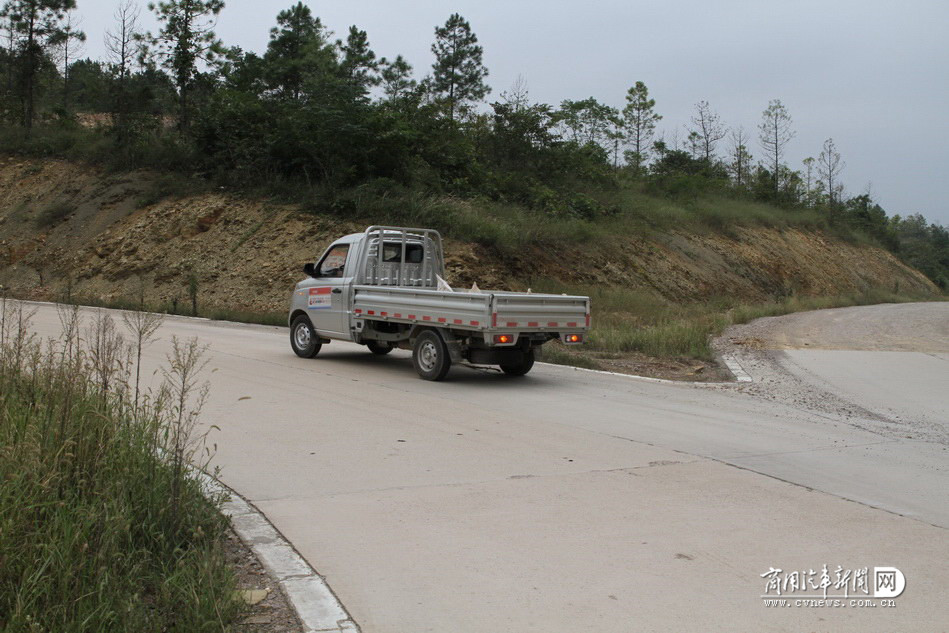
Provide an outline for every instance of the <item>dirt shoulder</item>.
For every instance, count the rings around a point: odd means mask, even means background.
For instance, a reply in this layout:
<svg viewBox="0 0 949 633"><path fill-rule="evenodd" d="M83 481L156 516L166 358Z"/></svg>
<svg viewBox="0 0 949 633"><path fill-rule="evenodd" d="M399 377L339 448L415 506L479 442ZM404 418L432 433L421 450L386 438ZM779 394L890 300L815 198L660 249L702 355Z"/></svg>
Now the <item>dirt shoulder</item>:
<svg viewBox="0 0 949 633"><path fill-rule="evenodd" d="M759 319L751 323L733 326L727 329L719 340L722 345L747 349L815 349L893 351L949 352L949 302L923 302L919 303L886 304L819 310Z"/></svg>
<svg viewBox="0 0 949 633"><path fill-rule="evenodd" d="M883 439L913 439L949 445L949 430L945 423L946 402L944 384L949 378L949 302L884 304L811 311L759 319L747 324L728 327L712 344L717 354L735 358L754 382L729 386L761 399L787 404L799 410L842 420L849 425L876 433Z"/></svg>

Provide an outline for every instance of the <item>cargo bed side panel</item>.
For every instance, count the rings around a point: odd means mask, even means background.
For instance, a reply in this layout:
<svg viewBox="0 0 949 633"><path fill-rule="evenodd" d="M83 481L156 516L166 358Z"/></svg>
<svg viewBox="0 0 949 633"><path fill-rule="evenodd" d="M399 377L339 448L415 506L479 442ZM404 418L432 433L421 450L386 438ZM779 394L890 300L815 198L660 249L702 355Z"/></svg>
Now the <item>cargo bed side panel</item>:
<svg viewBox="0 0 949 633"><path fill-rule="evenodd" d="M490 326L490 305L491 295L487 294L466 293L404 288L391 288L372 286L356 286L354 290L353 317L404 322L430 323L439 326L447 326L465 329L483 329Z"/></svg>

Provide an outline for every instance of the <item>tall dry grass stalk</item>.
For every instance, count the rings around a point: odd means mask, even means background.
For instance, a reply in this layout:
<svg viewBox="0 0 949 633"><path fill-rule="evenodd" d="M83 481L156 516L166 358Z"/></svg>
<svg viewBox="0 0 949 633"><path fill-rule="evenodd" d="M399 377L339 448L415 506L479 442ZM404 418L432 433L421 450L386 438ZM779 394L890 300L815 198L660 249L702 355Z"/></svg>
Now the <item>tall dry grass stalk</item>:
<svg viewBox="0 0 949 633"><path fill-rule="evenodd" d="M206 442L206 432L198 432L198 417L209 387L202 380L206 350L195 341L174 340L157 389L139 389L142 350L154 339L161 321L133 314L125 321L133 340L126 341L107 312L98 310L84 325L81 311L71 306L57 309L63 335L54 340L40 341L32 332L33 311L21 303L0 298L0 628L8 632L223 631L237 612L233 577L221 548L226 522L189 466Z"/></svg>
<svg viewBox="0 0 949 633"><path fill-rule="evenodd" d="M125 326L132 338L132 352L135 359L135 365L133 403L136 413L140 403L140 395L142 354L145 348L149 346L153 341L164 320L164 315L152 312L146 312L141 309L134 311L123 311L122 318ZM144 296L142 294L141 305L144 306Z"/></svg>

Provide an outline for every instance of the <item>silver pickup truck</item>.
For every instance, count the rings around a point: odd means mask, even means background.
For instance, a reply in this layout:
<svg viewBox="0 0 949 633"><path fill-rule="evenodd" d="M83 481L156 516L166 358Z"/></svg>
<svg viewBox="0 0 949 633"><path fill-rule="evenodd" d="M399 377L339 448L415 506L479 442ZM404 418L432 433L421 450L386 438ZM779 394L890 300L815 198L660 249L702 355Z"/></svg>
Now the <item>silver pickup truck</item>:
<svg viewBox="0 0 949 633"><path fill-rule="evenodd" d="M396 347L412 350L414 366L420 377L431 381L444 378L453 362L499 366L507 375L522 376L532 369L536 348L555 338L569 345L582 343L590 325L590 301L589 297L528 293L451 289L442 280L445 274L441 235L435 230L396 227L372 226L362 233L348 235L335 241L315 264L307 263L302 270L309 277L297 284L292 296L289 317L291 347L298 356L311 358L317 355L323 345L337 339L366 345L373 354L384 355Z"/></svg>

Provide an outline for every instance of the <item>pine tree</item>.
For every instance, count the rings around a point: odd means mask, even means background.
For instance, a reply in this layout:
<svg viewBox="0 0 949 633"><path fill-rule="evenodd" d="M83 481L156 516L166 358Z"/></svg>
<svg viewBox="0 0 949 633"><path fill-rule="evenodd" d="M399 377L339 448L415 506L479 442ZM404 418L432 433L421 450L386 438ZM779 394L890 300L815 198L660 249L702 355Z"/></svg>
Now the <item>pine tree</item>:
<svg viewBox="0 0 949 633"><path fill-rule="evenodd" d="M370 48L366 31L361 30L351 25L346 42L338 41L337 45L344 54L340 65L343 75L349 84L364 94L372 87L378 85L381 81L378 71L380 62L376 60L376 55Z"/></svg>
<svg viewBox="0 0 949 633"><path fill-rule="evenodd" d="M404 59L402 55L398 55L395 59L390 62L383 57L380 61L380 76L385 96L390 101L397 101L416 88L417 82L412 77L412 66Z"/></svg>
<svg viewBox="0 0 949 633"><path fill-rule="evenodd" d="M839 201L839 196L842 192L843 188L839 180L840 174L845 166L832 138L828 138L824 143L822 150L818 158L818 174L822 181L827 192L830 207L833 208Z"/></svg>
<svg viewBox="0 0 949 633"><path fill-rule="evenodd" d="M736 186L741 187L747 184L751 164L753 159L747 147L748 140L744 128L740 127L731 131L731 139L732 143L728 168L732 175Z"/></svg>
<svg viewBox="0 0 949 633"><path fill-rule="evenodd" d="M814 195L813 188L813 171L815 159L812 157L806 157L802 162L805 168L805 192L804 197L806 206L813 206L813 199Z"/></svg>
<svg viewBox="0 0 949 633"><path fill-rule="evenodd" d="M484 80L489 74L482 61L483 50L469 24L461 15L455 13L450 16L443 27L436 27L435 31L436 39L431 49L435 56L432 87L435 92L442 95L449 108L449 118L452 122L467 102L482 100L491 90Z"/></svg>
<svg viewBox="0 0 949 633"><path fill-rule="evenodd" d="M23 104L22 121L27 130L31 129L36 115L35 106L38 74L51 49L63 36L63 20L67 12L76 6L75 0L7 0L0 13L8 21L11 37L15 42L14 49L21 66L20 75L22 82L19 96Z"/></svg>
<svg viewBox="0 0 949 633"><path fill-rule="evenodd" d="M691 119L694 126L692 130L698 137L700 153L709 164L714 157L716 145L727 134L718 114L711 110L708 102L703 100L695 105L696 113Z"/></svg>
<svg viewBox="0 0 949 633"><path fill-rule="evenodd" d="M125 0L119 4L114 14L115 28L105 32L105 45L111 67L111 73L113 82L112 111L115 125L120 141L125 139L128 133L128 119L130 104L129 80L136 51L136 41L139 37L138 26L139 8L130 0Z"/></svg>
<svg viewBox="0 0 949 633"><path fill-rule="evenodd" d="M66 12L59 34L53 39L53 44L57 46L62 53L63 79L63 110L69 113L69 99L71 64L83 51L82 45L86 40L86 34L78 28L81 24L81 18L76 18L71 10Z"/></svg>
<svg viewBox="0 0 949 633"><path fill-rule="evenodd" d="M148 43L171 74L178 92L179 129L186 130L190 125L191 94L198 73L197 62L213 63L223 47L214 34L215 19L224 6L224 0L169 0L149 4L149 9L155 12L158 22L162 25L157 35L147 37Z"/></svg>
<svg viewBox="0 0 949 633"><path fill-rule="evenodd" d="M310 8L299 2L293 6L277 14L277 26L271 29L267 52L264 56L268 86L284 98L295 101L301 99L307 79L316 75L325 75L335 71L337 62L335 54L328 42L328 36L319 18L312 15Z"/></svg>
<svg viewBox="0 0 949 633"><path fill-rule="evenodd" d="M649 146L649 142L655 132L656 122L662 119L661 115L656 114L654 110L655 100L648 97L648 90L644 82L638 81L629 89L626 96L627 103L622 112L626 131L626 138L633 149L626 154L628 161L638 170L646 160Z"/></svg>
<svg viewBox="0 0 949 633"><path fill-rule="evenodd" d="M769 102L769 106L762 114L762 120L759 126L759 139L762 147L767 154L768 168L771 174L774 196L778 197L780 193L780 176L782 172L782 160L787 143L794 137L795 133L791 128L791 118L782 102L776 99Z"/></svg>

